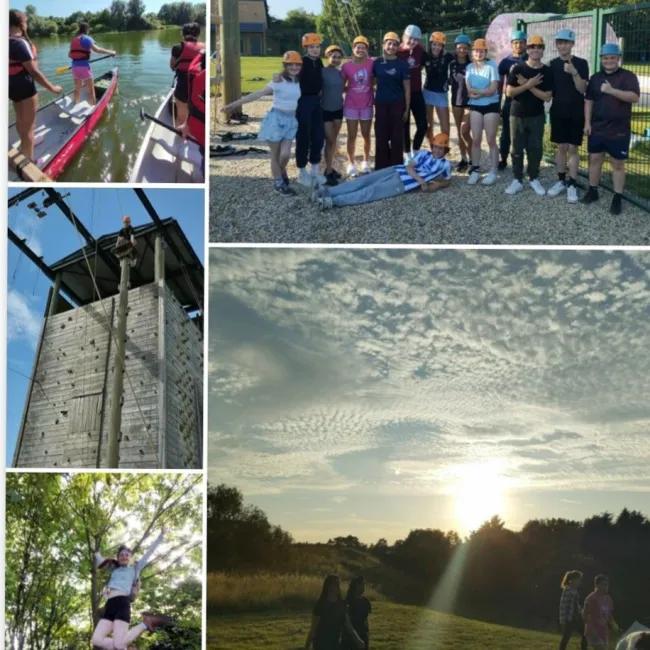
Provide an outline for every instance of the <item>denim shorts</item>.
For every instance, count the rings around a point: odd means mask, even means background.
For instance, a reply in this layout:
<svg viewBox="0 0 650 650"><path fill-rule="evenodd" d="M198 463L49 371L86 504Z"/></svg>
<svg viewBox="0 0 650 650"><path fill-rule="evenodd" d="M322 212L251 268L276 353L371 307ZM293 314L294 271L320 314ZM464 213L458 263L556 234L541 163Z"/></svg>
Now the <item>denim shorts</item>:
<svg viewBox="0 0 650 650"><path fill-rule="evenodd" d="M275 109L271 109L263 119L258 136L258 140L264 140L268 142L279 142L285 140L294 140L297 131L298 123L295 114Z"/></svg>
<svg viewBox="0 0 650 650"><path fill-rule="evenodd" d="M436 92L425 89L422 90L423 95L426 105L431 106L437 107L448 108L449 104L448 93L446 92Z"/></svg>

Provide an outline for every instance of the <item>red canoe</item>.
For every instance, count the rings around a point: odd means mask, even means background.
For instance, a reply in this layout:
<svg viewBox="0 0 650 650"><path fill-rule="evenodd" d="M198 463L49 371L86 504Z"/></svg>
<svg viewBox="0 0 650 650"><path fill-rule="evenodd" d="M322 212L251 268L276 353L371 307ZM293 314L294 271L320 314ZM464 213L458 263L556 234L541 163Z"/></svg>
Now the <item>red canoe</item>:
<svg viewBox="0 0 650 650"><path fill-rule="evenodd" d="M72 92L45 105L37 111L35 130L35 163L50 179L55 180L66 168L77 154L94 129L104 113L117 87L118 79L118 68L116 67L95 79L94 83L97 103L92 107L84 100L75 105ZM19 139L14 122L9 128L9 146L18 148ZM19 180L17 176L12 177L10 172L10 180Z"/></svg>

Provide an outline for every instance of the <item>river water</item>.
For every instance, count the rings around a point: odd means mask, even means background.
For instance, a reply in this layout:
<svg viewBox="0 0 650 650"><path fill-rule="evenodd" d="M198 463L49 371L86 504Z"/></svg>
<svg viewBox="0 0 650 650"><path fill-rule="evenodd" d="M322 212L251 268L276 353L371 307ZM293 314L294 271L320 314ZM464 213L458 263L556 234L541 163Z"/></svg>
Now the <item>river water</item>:
<svg viewBox="0 0 650 650"><path fill-rule="evenodd" d="M119 69L118 88L101 120L79 154L68 168L57 180L79 182L89 181L126 182L149 123L140 121L139 111L141 107L148 113L153 115L172 85L173 73L169 67L172 46L181 41L180 26L165 29L141 32L101 33L93 36L98 46L117 51L117 56L92 65L95 78L116 65ZM74 87L70 72L56 76L54 68L69 65L68 51L71 37L54 37L34 39L38 52L39 67L53 84L61 84L66 92ZM40 107L55 97L37 85ZM9 121L14 122L13 107L9 101ZM103 56L93 53L92 58Z"/></svg>

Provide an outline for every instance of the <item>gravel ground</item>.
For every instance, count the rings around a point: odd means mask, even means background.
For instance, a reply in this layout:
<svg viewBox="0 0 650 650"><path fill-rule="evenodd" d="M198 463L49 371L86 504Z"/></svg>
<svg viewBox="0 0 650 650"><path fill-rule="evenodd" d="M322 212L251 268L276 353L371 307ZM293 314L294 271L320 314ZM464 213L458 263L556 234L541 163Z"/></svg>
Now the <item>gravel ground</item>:
<svg viewBox="0 0 650 650"><path fill-rule="evenodd" d="M630 203L624 202L623 213L616 217L608 213L611 194L602 189L600 202L592 206L568 205L564 194L557 198L539 197L529 188L512 198L503 193L511 179L510 168L500 173L498 183L492 187L467 186L466 175L455 176L450 187L433 195L413 192L398 197L360 206L321 211L309 201L307 190L293 183L299 194L294 197L284 197L272 189L268 154L249 154L245 156L211 159L210 184L210 242L278 243L317 243L519 245L650 245L650 214ZM218 130L257 131L262 117L270 105L267 99L245 105L245 110L252 118L247 126L219 126ZM547 189L556 179L553 167L544 164L540 179ZM451 160L459 159L453 126ZM339 151L345 151L345 123L339 138ZM234 144L238 146L266 146L253 140ZM296 178L297 172L293 159L288 170L290 178ZM344 170L346 160L339 155L338 170ZM358 154L361 150L360 135L357 141Z"/></svg>

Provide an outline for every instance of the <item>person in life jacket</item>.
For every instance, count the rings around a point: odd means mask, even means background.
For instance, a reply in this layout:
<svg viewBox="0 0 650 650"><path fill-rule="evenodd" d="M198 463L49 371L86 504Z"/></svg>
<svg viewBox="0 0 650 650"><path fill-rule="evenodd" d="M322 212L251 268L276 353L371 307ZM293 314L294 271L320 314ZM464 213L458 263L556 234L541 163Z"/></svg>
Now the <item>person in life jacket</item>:
<svg viewBox="0 0 650 650"><path fill-rule="evenodd" d="M176 110L176 124L180 125L186 123L188 115L189 81L188 74L190 65L197 55L205 51L205 44L199 41L200 27L198 23L194 22L185 24L182 29L183 42L174 46L172 50L170 64L171 69L175 71L176 79L174 94Z"/></svg>
<svg viewBox="0 0 650 650"><path fill-rule="evenodd" d="M27 32L28 18L25 13L15 10L9 10L9 98L13 103L16 120L16 127L20 140L19 151L30 160L34 160L34 131L38 101L38 97L35 82L42 86L51 93L59 94L63 91L62 87L51 83L39 69L37 63L37 48L30 40Z"/></svg>
<svg viewBox="0 0 650 650"><path fill-rule="evenodd" d="M131 616L131 603L137 594L140 573L148 564L152 555L163 540L165 534L161 532L144 554L137 562L131 564L132 552L127 546L121 544L115 558L105 558L99 553L95 553L95 567L110 571L110 576L104 590L106 604L92 636L93 647L121 650L126 650L129 644L146 631L152 632L161 627L172 624L172 619L166 616L151 614L142 614L142 622L130 628Z"/></svg>
<svg viewBox="0 0 650 650"><path fill-rule="evenodd" d="M87 22L80 22L77 33L71 41L68 55L71 60L71 71L75 86L74 89L74 103L76 104L80 102L82 88L85 87L87 93L88 101L91 105L95 105L96 99L92 72L89 60L92 52L100 53L115 56L115 51L99 47L92 38L88 35L90 27Z"/></svg>
<svg viewBox="0 0 650 650"><path fill-rule="evenodd" d="M188 72L189 85L188 110L188 116L186 124L186 132L200 143L202 154L205 143L205 102L206 84L205 51L196 56L190 65Z"/></svg>

